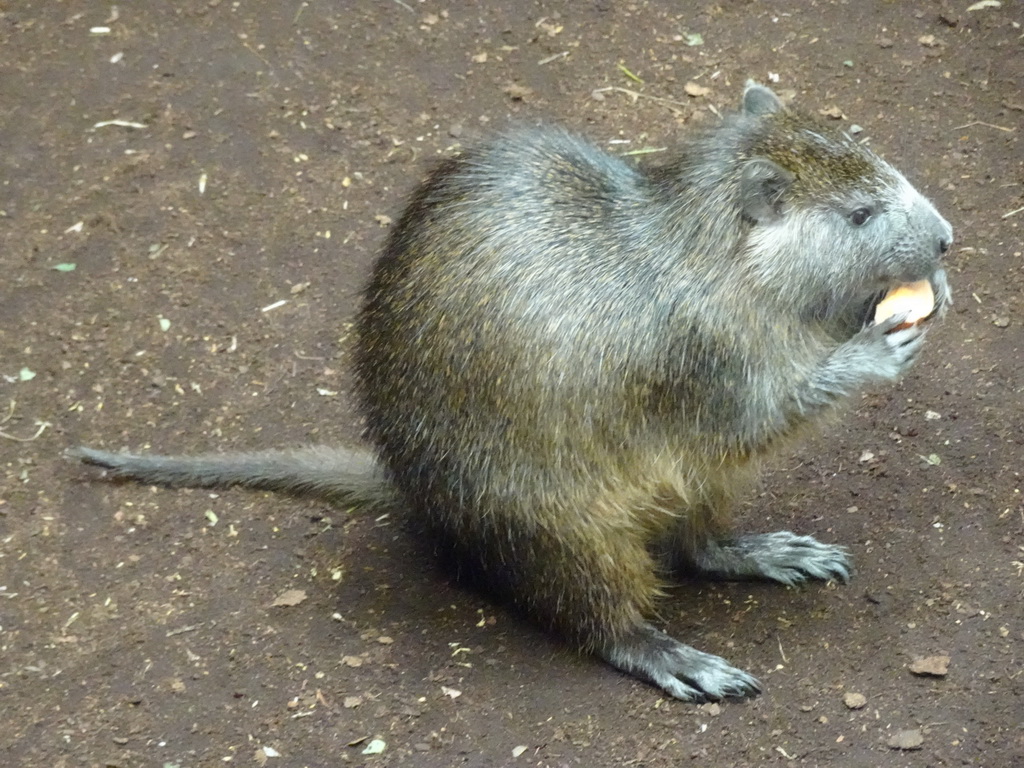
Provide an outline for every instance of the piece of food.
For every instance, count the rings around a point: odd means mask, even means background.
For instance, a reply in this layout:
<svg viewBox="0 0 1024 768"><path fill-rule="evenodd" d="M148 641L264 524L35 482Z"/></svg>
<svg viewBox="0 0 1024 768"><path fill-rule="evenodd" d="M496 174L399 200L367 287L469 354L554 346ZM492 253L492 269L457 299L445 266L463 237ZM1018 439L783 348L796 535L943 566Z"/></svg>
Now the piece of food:
<svg viewBox="0 0 1024 768"><path fill-rule="evenodd" d="M909 327L925 319L935 310L935 296L930 282L928 279L900 285L890 291L876 306L874 318L876 324L896 315L906 312L910 313L905 322L900 324L895 330Z"/></svg>

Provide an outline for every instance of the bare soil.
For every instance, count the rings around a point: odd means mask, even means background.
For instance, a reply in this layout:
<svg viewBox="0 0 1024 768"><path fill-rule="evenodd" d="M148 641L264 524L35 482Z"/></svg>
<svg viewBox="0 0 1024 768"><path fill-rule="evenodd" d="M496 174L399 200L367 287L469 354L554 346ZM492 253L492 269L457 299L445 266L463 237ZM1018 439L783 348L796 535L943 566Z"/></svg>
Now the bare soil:
<svg viewBox="0 0 1024 768"><path fill-rule="evenodd" d="M520 2L348 0L109 3L0 1L0 470L0 763L9 766L455 766L1024 766L1024 395L1022 231L1024 220L1024 14L1018 1L970 12L962 2ZM570 650L488 597L454 584L406 525L309 502L244 492L179 492L102 482L61 458L76 443L170 452L356 441L361 427L350 396L349 324L369 266L405 196L433 160L512 121L557 121L617 152L665 147L692 125L734 108L748 76L767 82L805 108L854 126L936 203L958 233L949 264L956 304L910 375L896 387L866 393L842 421L777 464L738 515L749 530L791 529L850 546L858 572L848 587L684 584L665 601L661 620L670 633L755 673L767 689L756 699L696 707L664 699L658 691ZM909 665L935 655L951 659L944 676L915 676ZM901 731L915 731L899 750L889 743ZM849 693L864 695L863 708L847 707ZM709 89L688 97L688 81Z"/></svg>

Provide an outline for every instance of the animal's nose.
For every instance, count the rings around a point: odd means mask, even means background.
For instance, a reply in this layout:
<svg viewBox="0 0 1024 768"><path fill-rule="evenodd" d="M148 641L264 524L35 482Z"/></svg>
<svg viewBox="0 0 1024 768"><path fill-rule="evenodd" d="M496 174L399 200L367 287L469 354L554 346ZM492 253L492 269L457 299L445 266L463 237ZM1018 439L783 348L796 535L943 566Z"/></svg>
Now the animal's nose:
<svg viewBox="0 0 1024 768"><path fill-rule="evenodd" d="M947 237L940 237L938 241L938 246L940 253L945 254L949 249L952 243L952 239Z"/></svg>

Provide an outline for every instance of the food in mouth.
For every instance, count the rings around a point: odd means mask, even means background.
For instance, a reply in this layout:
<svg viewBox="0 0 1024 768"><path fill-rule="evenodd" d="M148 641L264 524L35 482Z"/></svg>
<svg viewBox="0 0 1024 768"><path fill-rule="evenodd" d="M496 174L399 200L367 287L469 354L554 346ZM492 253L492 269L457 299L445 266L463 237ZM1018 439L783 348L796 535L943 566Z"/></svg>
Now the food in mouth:
<svg viewBox="0 0 1024 768"><path fill-rule="evenodd" d="M929 317L935 309L935 302L934 291L928 279L899 285L888 292L876 306L874 316L875 324L879 323L893 316L909 312L904 322L891 330L898 330L907 328Z"/></svg>

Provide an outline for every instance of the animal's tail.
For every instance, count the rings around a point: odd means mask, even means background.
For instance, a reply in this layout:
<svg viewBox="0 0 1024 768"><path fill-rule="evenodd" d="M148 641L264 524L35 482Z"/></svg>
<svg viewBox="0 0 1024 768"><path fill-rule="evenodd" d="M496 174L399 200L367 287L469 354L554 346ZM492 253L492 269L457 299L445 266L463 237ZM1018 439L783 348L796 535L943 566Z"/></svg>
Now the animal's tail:
<svg viewBox="0 0 1024 768"><path fill-rule="evenodd" d="M391 506L397 501L398 493L371 452L367 449L315 447L247 453L204 454L192 456L142 455L110 452L84 447L67 450L68 456L106 469L111 477L129 479L142 483L172 487L221 488L236 486L318 497L351 505Z"/></svg>

